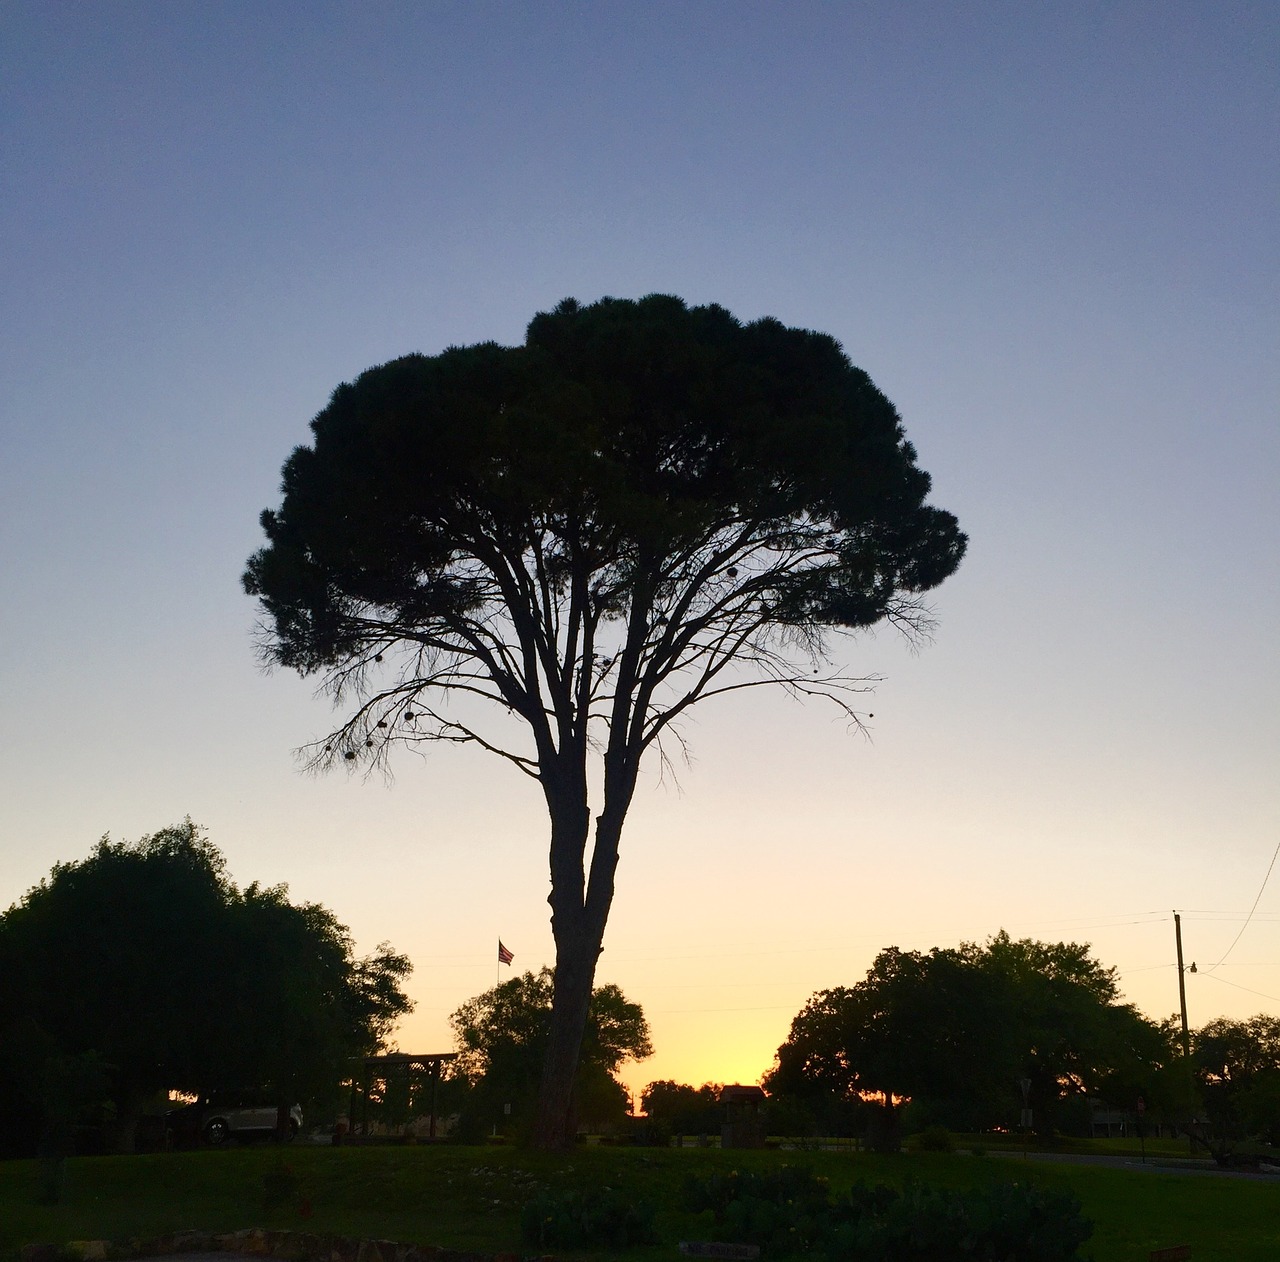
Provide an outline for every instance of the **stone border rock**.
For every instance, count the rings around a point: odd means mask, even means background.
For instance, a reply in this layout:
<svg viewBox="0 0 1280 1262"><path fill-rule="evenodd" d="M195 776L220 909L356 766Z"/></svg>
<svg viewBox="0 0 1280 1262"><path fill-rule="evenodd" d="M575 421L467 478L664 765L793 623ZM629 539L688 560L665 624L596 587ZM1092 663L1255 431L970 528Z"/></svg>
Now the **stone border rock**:
<svg viewBox="0 0 1280 1262"><path fill-rule="evenodd" d="M556 1262L554 1255L507 1253L490 1254L384 1240L349 1238L322 1233L252 1228L228 1233L181 1231L150 1239L72 1241L64 1245L28 1244L20 1249L20 1262L121 1262L179 1254L223 1252L236 1255L279 1258L284 1262Z"/></svg>

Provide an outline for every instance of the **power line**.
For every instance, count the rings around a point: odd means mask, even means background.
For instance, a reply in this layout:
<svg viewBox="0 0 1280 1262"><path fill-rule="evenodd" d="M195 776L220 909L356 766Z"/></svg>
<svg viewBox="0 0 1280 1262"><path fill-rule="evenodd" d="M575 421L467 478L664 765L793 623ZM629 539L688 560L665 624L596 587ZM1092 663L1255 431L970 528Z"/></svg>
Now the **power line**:
<svg viewBox="0 0 1280 1262"><path fill-rule="evenodd" d="M1238 915L1230 910L1222 909L1185 909L1180 913L1184 916L1196 915L1221 917L1229 919L1239 919ZM1280 917L1275 914L1268 914L1264 919L1276 919Z"/></svg>
<svg viewBox="0 0 1280 1262"><path fill-rule="evenodd" d="M1211 973L1221 965L1234 948L1249 925L1267 884L1277 859L1280 855L1280 842L1278 842L1257 895L1248 915L1235 938L1218 962L1206 969L1206 973Z"/></svg>
<svg viewBox="0 0 1280 1262"><path fill-rule="evenodd" d="M1280 997L1272 996L1235 983L1231 982L1224 978L1218 978L1206 972L1203 975L1211 977L1209 978L1218 982L1276 1002L1280 1003Z"/></svg>

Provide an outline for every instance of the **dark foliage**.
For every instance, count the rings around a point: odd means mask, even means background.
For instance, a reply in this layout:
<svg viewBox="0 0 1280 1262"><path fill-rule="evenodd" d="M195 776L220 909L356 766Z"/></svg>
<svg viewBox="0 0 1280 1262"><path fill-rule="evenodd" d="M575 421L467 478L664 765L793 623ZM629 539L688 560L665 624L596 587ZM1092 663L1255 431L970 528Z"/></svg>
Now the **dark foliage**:
<svg viewBox="0 0 1280 1262"><path fill-rule="evenodd" d="M826 1182L803 1168L785 1166L764 1174L745 1173L687 1181L684 1206L693 1212L712 1211L719 1232L732 1241L757 1244L767 1258L813 1257L864 1262L948 1262L952 1259L980 1262L1071 1262L1093 1231L1073 1195L1047 1191L1031 1185L1009 1184L960 1191L909 1182L903 1189L856 1184L845 1197L832 1197Z"/></svg>
<svg viewBox="0 0 1280 1262"><path fill-rule="evenodd" d="M524 1206L521 1215L521 1235L524 1242L537 1247L584 1248L624 1248L657 1243L653 1209L646 1202L632 1202L615 1190L604 1188L595 1190L542 1193Z"/></svg>
<svg viewBox="0 0 1280 1262"><path fill-rule="evenodd" d="M641 1108L651 1123L662 1126L668 1135L718 1134L724 1118L724 1110L719 1101L720 1088L718 1084L706 1083L697 1088L670 1080L657 1080L647 1085L641 1095Z"/></svg>
<svg viewBox="0 0 1280 1262"><path fill-rule="evenodd" d="M410 962L384 945L366 959L355 958L347 929L324 906L290 903L285 887L237 889L227 877L222 856L190 820L130 844L103 839L85 861L56 865L50 876L0 917L0 1066L21 1067L0 1077L0 1139L24 1149L41 1127L68 1128L97 1118L115 1121L120 1145L129 1146L139 1113L169 1089L200 1095L221 1089L270 1086L289 1104L335 1088L351 1057L375 1051L409 1002L399 988Z"/></svg>
<svg viewBox="0 0 1280 1262"><path fill-rule="evenodd" d="M1261 1013L1246 1020L1219 1018L1193 1032L1190 1067L1203 1121L1192 1128L1193 1137L1224 1166L1243 1160L1250 1145L1280 1146L1280 1018Z"/></svg>
<svg viewBox="0 0 1280 1262"><path fill-rule="evenodd" d="M486 1133L493 1123L522 1135L529 1132L551 1023L554 982L553 971L547 968L523 973L470 1000L450 1017L459 1056L452 1069L455 1078L466 1079L469 1089L461 1103L464 1127L472 1133ZM594 1131L619 1127L630 1110L629 1096L613 1075L625 1062L647 1058L653 1050L647 1021L640 1005L629 1001L615 984L594 988L573 1095L574 1121Z"/></svg>
<svg viewBox="0 0 1280 1262"><path fill-rule="evenodd" d="M949 1153L955 1150L955 1142L952 1133L944 1127L935 1125L927 1127L914 1137L912 1145L915 1151Z"/></svg>
<svg viewBox="0 0 1280 1262"><path fill-rule="evenodd" d="M899 1122L891 1102L910 1098L914 1124L970 1131L1017 1124L1021 1104L1018 1081L1026 1077L1037 1126L1047 1131L1070 1120L1072 1103L1090 1095L1130 1108L1141 1094L1150 1103L1160 1100L1171 1047L1166 1033L1119 999L1113 971L1094 961L1085 945L1016 941L1001 933L985 945L924 952L881 951L862 983L816 993L796 1018L765 1083L769 1090L797 1100L852 1102L874 1097L885 1103L868 1115L869 1131L883 1147L896 1147Z"/></svg>

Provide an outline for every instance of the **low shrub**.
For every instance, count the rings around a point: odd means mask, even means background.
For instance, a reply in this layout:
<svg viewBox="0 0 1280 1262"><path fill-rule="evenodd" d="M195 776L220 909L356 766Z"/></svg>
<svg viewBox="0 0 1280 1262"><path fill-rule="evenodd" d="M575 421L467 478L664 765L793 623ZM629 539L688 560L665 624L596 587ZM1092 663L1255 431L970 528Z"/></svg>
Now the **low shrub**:
<svg viewBox="0 0 1280 1262"><path fill-rule="evenodd" d="M643 1202L633 1203L611 1188L590 1191L545 1192L526 1204L521 1212L521 1235L525 1243L541 1247L555 1246L564 1248L603 1247L623 1248L657 1242L653 1210Z"/></svg>
<svg viewBox="0 0 1280 1262"><path fill-rule="evenodd" d="M911 1146L917 1152L952 1153L955 1149L954 1139L950 1131L945 1127L936 1125L928 1127L912 1138Z"/></svg>
<svg viewBox="0 0 1280 1262"><path fill-rule="evenodd" d="M702 1178L691 1176L685 1180L683 1198L685 1207L695 1212L712 1210L718 1222L722 1220L732 1204L756 1202L778 1205L820 1206L829 1203L829 1191L826 1179L814 1176L808 1168L784 1164L774 1169L758 1173L733 1171L727 1175L716 1174Z"/></svg>
<svg viewBox="0 0 1280 1262"><path fill-rule="evenodd" d="M810 1249L821 1242L830 1229L830 1195L826 1180L813 1175L807 1168L784 1165L766 1172L713 1175L703 1179L691 1177L684 1184L684 1207L694 1212L712 1211L721 1232L731 1240L756 1244L778 1256Z"/></svg>
<svg viewBox="0 0 1280 1262"><path fill-rule="evenodd" d="M857 1184L843 1197L832 1198L825 1181L802 1168L784 1167L768 1174L731 1174L686 1182L684 1205L694 1212L710 1210L726 1240L759 1245L765 1258L817 1257L836 1262L856 1257L871 1262L928 1262L955 1259L959 1262L1071 1262L1079 1257L1078 1248L1092 1233L1092 1224L1081 1215L1079 1202L1072 1196L1016 1183L961 1191L912 1183L901 1189Z"/></svg>

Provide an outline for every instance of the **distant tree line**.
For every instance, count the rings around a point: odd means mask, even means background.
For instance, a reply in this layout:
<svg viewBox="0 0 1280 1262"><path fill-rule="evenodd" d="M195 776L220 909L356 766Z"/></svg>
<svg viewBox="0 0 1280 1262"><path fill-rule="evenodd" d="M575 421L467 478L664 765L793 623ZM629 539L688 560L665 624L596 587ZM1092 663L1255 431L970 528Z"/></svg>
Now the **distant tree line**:
<svg viewBox="0 0 1280 1262"><path fill-rule="evenodd" d="M384 1049L395 1022L412 1007L401 987L412 966L387 945L357 958L348 929L318 903L291 903L286 886L233 885L217 847L189 820L129 844L102 839L85 860L62 864L0 917L0 1157L69 1149L78 1131L116 1148L130 1149L139 1119L162 1108L166 1094L257 1088L328 1118L341 1113L356 1062ZM1037 1131L1086 1134L1094 1105L1189 1130L1221 1161L1246 1141L1280 1146L1280 1018L1216 1019L1192 1033L1190 1059L1184 1059L1176 1021L1152 1022L1120 998L1115 969L1099 964L1087 945L1016 940L1002 932L986 942L924 952L886 948L858 984L816 992L798 1013L764 1081L773 1135L863 1135L874 1147L893 1148L905 1132L939 1126L965 1132L1020 1128L1027 1108ZM518 1139L532 1136L555 987L552 969L512 977L462 1005L451 1018L458 1055L439 1087L437 1113L456 1117L455 1136L476 1139L495 1130ZM657 1143L676 1135L715 1135L723 1120L719 1085L653 1081L643 1090L637 1119L617 1072L654 1050L644 1010L612 984L594 988L572 1101L574 1127ZM404 1100L405 1113L424 1110L422 1098Z"/></svg>
<svg viewBox="0 0 1280 1262"><path fill-rule="evenodd" d="M769 1133L783 1136L858 1135L877 1148L895 1148L906 1134L939 1127L962 1132L1021 1129L1025 1108L1039 1134L1089 1134L1095 1109L1124 1115L1129 1123L1189 1130L1222 1161L1247 1140L1280 1144L1280 1019L1260 1016L1247 1021L1216 1020L1192 1033L1190 1063L1183 1059L1177 1022L1153 1022L1120 998L1116 970L1098 962L1087 945L1017 940L1002 931L985 943L921 952L885 949L858 984L816 992L797 1015L765 1078ZM478 1138L493 1131L519 1138L531 1130L542 1052L549 1029L554 977L547 968L506 981L460 1007L451 1017L459 1053L439 1111L457 1115L462 1138ZM653 1050L644 1011L612 985L594 991L585 1049L575 1088L574 1126L641 1143L666 1143L675 1136L718 1136L725 1119L718 1083L649 1082L640 1095L640 1115L632 1116L617 1070Z"/></svg>
<svg viewBox="0 0 1280 1262"><path fill-rule="evenodd" d="M76 1129L109 1136L107 1146L131 1149L140 1116L155 1112L169 1091L199 1095L222 1089L269 1088L283 1104L333 1101L353 1059L379 1050L397 1018L412 1007L400 986L411 970L409 960L384 944L367 957L356 957L348 929L321 904L290 902L286 886L236 888L227 875L224 857L189 819L130 844L103 838L84 861L57 864L49 876L0 916L0 1156L27 1153L37 1144L66 1147Z"/></svg>
<svg viewBox="0 0 1280 1262"><path fill-rule="evenodd" d="M940 1126L959 1131L1019 1130L1029 1108L1031 1125L1040 1133L1089 1134L1094 1107L1124 1114L1132 1125L1167 1125L1187 1132L1223 1162L1242 1141L1280 1142L1280 1019L1259 1016L1243 1022L1221 1018L1192 1033L1190 1060L1183 1057L1177 1021L1154 1022L1120 999L1116 970L1094 960L1088 945L1017 940L1002 931L987 942L925 952L882 950L861 983L815 993L796 1017L763 1084L772 1096L773 1128L784 1122L793 1133L860 1133L876 1147L896 1148L904 1131Z"/></svg>
<svg viewBox="0 0 1280 1262"><path fill-rule="evenodd" d="M1041 1134L1089 1134L1095 1109L1124 1115L1129 1126L1167 1126L1192 1135L1203 1148L1225 1163L1250 1143L1280 1146L1280 1018L1261 1015L1242 1021L1220 1018L1191 1033L1189 1061L1183 1055L1177 1021L1153 1022L1120 998L1115 969L1098 963L1087 945L1016 940L1002 931L986 943L920 952L889 948L879 953L862 982L815 993L797 1015L766 1076L769 1133L793 1137L858 1135L877 1148L897 1148L905 1133L940 1127L963 1132L1019 1130L1029 1108L1031 1127ZM664 1080L648 1084L640 1098L654 1134L716 1134L723 1119L716 1084L690 1085Z"/></svg>
<svg viewBox="0 0 1280 1262"><path fill-rule="evenodd" d="M915 953L892 948L880 952L863 982L816 993L797 1016L766 1080L767 1089L810 1111L816 1124L849 1125L854 1114L865 1115L873 1141L893 1148L902 1128L901 1106L909 1102L910 1123L968 1131L1018 1126L1027 1107L1040 1131L1087 1129L1089 1098L1132 1110L1139 1096L1153 1105L1168 1098L1166 1069L1172 1055L1167 1033L1120 999L1114 971L1095 961L1086 945L1014 940L1002 932L985 944Z"/></svg>

